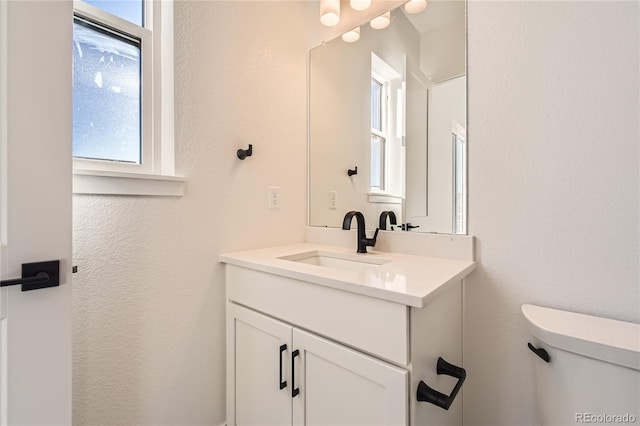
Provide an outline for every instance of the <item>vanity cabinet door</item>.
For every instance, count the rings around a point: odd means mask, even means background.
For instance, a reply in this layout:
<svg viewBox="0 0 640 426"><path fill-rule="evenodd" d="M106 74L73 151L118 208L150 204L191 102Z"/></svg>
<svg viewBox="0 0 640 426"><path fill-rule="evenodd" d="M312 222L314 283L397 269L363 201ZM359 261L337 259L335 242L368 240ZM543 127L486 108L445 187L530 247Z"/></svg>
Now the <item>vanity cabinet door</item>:
<svg viewBox="0 0 640 426"><path fill-rule="evenodd" d="M407 393L408 385L408 372L402 369L301 330L293 328L293 343L301 355L294 360L293 366L295 382L293 389L300 389L299 394L293 398L293 425L343 425L347 426L364 425L407 425L408 401Z"/></svg>
<svg viewBox="0 0 640 426"><path fill-rule="evenodd" d="M232 304L227 304L227 390L228 394L227 413L227 424L240 426L257 425L275 425L279 426L290 425L292 421L290 376L292 327L283 323L252 311Z"/></svg>

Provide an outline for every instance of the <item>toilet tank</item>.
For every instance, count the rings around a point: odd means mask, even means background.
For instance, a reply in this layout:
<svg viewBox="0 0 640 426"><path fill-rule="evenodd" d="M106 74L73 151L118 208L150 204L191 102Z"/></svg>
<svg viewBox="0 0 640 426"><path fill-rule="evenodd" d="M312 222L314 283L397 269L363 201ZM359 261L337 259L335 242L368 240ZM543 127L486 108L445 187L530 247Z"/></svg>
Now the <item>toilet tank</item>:
<svg viewBox="0 0 640 426"><path fill-rule="evenodd" d="M532 337L530 357L535 364L539 416L543 425L616 424L640 424L640 325L636 324L525 304L521 309ZM544 350L548 355L548 362L544 360Z"/></svg>

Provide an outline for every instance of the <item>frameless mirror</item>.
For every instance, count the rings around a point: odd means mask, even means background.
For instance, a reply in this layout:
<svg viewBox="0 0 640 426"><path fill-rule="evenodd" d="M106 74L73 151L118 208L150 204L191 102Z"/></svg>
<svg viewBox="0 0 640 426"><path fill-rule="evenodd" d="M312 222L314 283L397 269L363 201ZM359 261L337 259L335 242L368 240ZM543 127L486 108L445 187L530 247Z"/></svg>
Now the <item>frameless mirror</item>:
<svg viewBox="0 0 640 426"><path fill-rule="evenodd" d="M382 211L394 211L399 223L411 224L411 231L466 234L467 167L466 148L466 34L465 1L431 1L421 14L407 14L402 6L392 11L390 24L385 29L373 29L368 22L360 25L360 39L350 44L338 37L310 51L309 137L309 226L340 227L345 213L351 210L361 211L366 216L368 228L375 228Z"/></svg>

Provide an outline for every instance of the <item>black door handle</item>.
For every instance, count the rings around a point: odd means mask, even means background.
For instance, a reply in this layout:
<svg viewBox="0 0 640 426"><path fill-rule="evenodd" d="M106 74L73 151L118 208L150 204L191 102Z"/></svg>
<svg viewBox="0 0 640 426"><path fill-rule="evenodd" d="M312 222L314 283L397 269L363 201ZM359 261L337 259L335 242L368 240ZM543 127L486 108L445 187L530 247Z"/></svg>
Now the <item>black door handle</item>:
<svg viewBox="0 0 640 426"><path fill-rule="evenodd" d="M300 355L299 354L299 350L297 349L292 352L292 369L291 373L292 381L292 398L296 397L300 392L299 390L300 389L295 387L295 358Z"/></svg>
<svg viewBox="0 0 640 426"><path fill-rule="evenodd" d="M450 395L446 395L428 386L424 381L420 381L417 390L417 400L432 403L448 411L463 383L466 378L466 372L463 367L458 367L447 362L439 356L437 364L437 375L443 374L459 379Z"/></svg>
<svg viewBox="0 0 640 426"><path fill-rule="evenodd" d="M283 381L282 379L283 375L283 363L282 356L284 352L285 352L287 348L287 344L284 344L280 346L279 351L279 389L285 389L287 385L287 380Z"/></svg>
<svg viewBox="0 0 640 426"><path fill-rule="evenodd" d="M52 261L29 263L22 264L22 278L4 280L0 281L0 287L18 285L22 285L22 291L27 291L50 287L59 286L59 260Z"/></svg>

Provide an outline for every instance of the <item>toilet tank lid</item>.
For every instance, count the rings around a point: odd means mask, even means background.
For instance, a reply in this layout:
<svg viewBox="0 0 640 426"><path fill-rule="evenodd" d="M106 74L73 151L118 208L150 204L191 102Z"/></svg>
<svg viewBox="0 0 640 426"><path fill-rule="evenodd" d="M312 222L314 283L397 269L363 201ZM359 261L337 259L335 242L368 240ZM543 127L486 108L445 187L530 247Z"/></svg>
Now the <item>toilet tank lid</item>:
<svg viewBox="0 0 640 426"><path fill-rule="evenodd" d="M640 324L620 321L565 311L527 304L523 304L522 312L527 321L530 332L537 338L548 345L589 357L635 369L640 371Z"/></svg>

